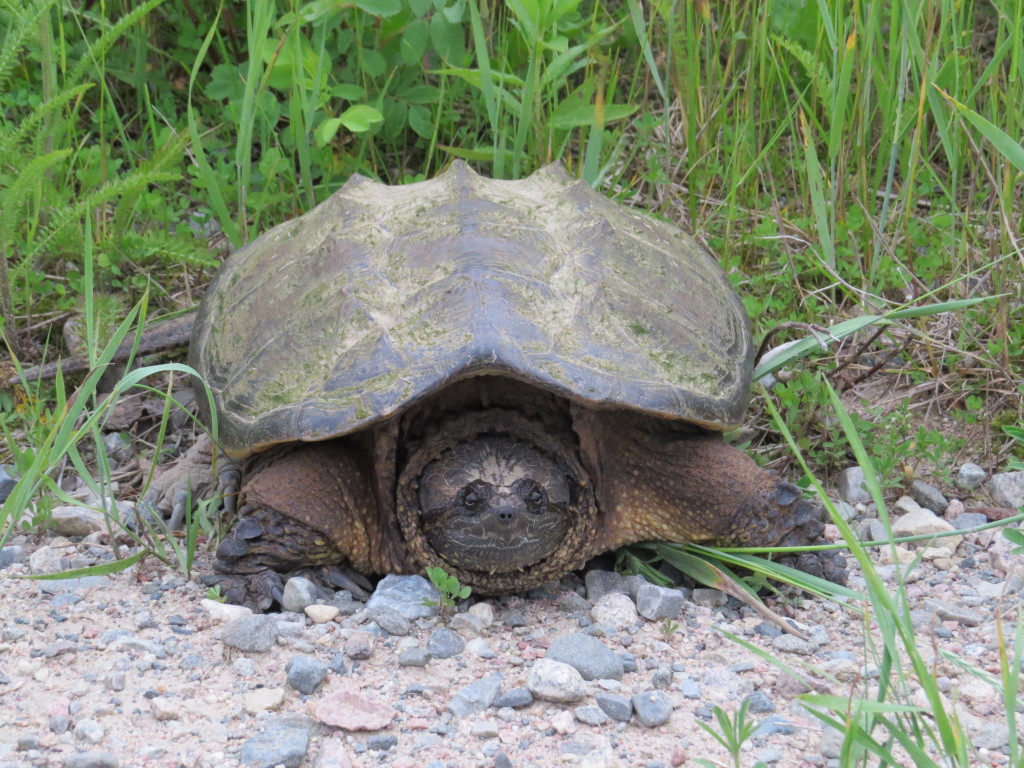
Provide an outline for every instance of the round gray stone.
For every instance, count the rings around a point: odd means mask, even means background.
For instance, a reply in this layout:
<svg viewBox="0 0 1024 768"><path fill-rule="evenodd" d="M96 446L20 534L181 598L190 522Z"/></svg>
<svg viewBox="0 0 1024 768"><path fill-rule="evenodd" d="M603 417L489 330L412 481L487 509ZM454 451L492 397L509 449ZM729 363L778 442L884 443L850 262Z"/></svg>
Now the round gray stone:
<svg viewBox="0 0 1024 768"><path fill-rule="evenodd" d="M0 464L0 503L3 503L9 497L17 483L14 467L12 465Z"/></svg>
<svg viewBox="0 0 1024 768"><path fill-rule="evenodd" d="M651 584L644 584L637 589L635 600L638 613L648 620L655 621L668 618L673 619L679 616L685 604L685 596L680 590L667 588Z"/></svg>
<svg viewBox="0 0 1024 768"><path fill-rule="evenodd" d="M994 501L1000 506L1014 508L1024 506L1024 470L994 474L989 483L989 491Z"/></svg>
<svg viewBox="0 0 1024 768"><path fill-rule="evenodd" d="M400 575L390 574L380 581L365 607L371 615L380 606L384 606L399 613L408 620L430 617L437 614L439 597L438 592L428 580L419 575ZM425 605L424 600L436 603L432 606Z"/></svg>
<svg viewBox="0 0 1024 768"><path fill-rule="evenodd" d="M398 660L399 666L425 667L431 661L432 657L430 653L423 649L419 648L408 648L401 653Z"/></svg>
<svg viewBox="0 0 1024 768"><path fill-rule="evenodd" d="M618 694L608 693L599 693L595 698L597 705L612 719L619 722L628 722L632 715L633 711L633 706L630 700L626 697Z"/></svg>
<svg viewBox="0 0 1024 768"><path fill-rule="evenodd" d="M447 707L450 712L457 717L466 717L479 713L492 705L498 693L503 676L499 673L494 673L486 677L475 681L459 690L449 701Z"/></svg>
<svg viewBox="0 0 1024 768"><path fill-rule="evenodd" d="M911 496L919 505L940 515L944 512L949 503L945 496L935 487L921 480L914 480L911 484L909 491Z"/></svg>
<svg viewBox="0 0 1024 768"><path fill-rule="evenodd" d="M588 600L592 605L606 595L612 593L629 594L629 584L626 577L616 572L595 569L587 572L584 577L584 582Z"/></svg>
<svg viewBox="0 0 1024 768"><path fill-rule="evenodd" d="M391 635L402 636L408 635L412 629L412 625L409 619L405 618L402 614L385 604L377 604L371 609L366 610L369 616L383 629Z"/></svg>
<svg viewBox="0 0 1024 768"><path fill-rule="evenodd" d="M962 465L958 471L955 480L956 485L961 488L967 490L973 490L982 484L989 475L981 466L969 462Z"/></svg>
<svg viewBox="0 0 1024 768"><path fill-rule="evenodd" d="M318 586L308 579L303 577L292 577L287 581L283 590L281 602L285 610L302 613L307 606L314 604L321 595Z"/></svg>
<svg viewBox="0 0 1024 768"><path fill-rule="evenodd" d="M774 712L776 708L770 697L761 691L756 691L746 697L746 701L749 702L749 712L757 714L765 714Z"/></svg>
<svg viewBox="0 0 1024 768"><path fill-rule="evenodd" d="M303 655L297 655L290 658L286 666L287 682L289 686L303 694L312 694L324 681L328 674L328 666L314 657Z"/></svg>
<svg viewBox="0 0 1024 768"><path fill-rule="evenodd" d="M492 706L499 709L504 707L519 708L532 704L534 699L532 694L527 687L516 687L500 694L493 700Z"/></svg>
<svg viewBox="0 0 1024 768"><path fill-rule="evenodd" d="M631 701L638 720L646 727L657 727L667 722L673 710L673 705L670 699L662 690L652 690L636 694L631 697Z"/></svg>
<svg viewBox="0 0 1024 768"><path fill-rule="evenodd" d="M465 642L460 635L446 628L442 627L435 630L427 641L427 652L435 659L447 659L462 653L465 647Z"/></svg>
<svg viewBox="0 0 1024 768"><path fill-rule="evenodd" d="M837 483L837 490L841 499L851 504L864 503L871 501L870 493L866 489L864 471L857 465L842 471L839 475Z"/></svg>
<svg viewBox="0 0 1024 768"><path fill-rule="evenodd" d="M590 635L581 633L558 636L552 643L544 657L568 664L577 670L585 680L604 679L621 679L624 671L621 659L598 639Z"/></svg>
<svg viewBox="0 0 1024 768"><path fill-rule="evenodd" d="M605 723L609 720L609 716L600 706L592 705L584 705L586 706L577 707L574 711L575 718L581 722L588 725L601 725Z"/></svg>
<svg viewBox="0 0 1024 768"><path fill-rule="evenodd" d="M119 768L119 760L116 755L103 751L89 751L81 753L70 755L64 758L63 763L64 768Z"/></svg>
<svg viewBox="0 0 1024 768"><path fill-rule="evenodd" d="M227 623L221 633L221 639L224 644L242 651L251 652L264 652L270 650L274 645L278 636L277 620L272 616L259 614L239 618Z"/></svg>
<svg viewBox="0 0 1024 768"><path fill-rule="evenodd" d="M299 768L308 752L310 735L308 729L279 725L271 725L261 732L245 741L241 751L241 762L250 768L274 768L278 765L283 765L287 768Z"/></svg>

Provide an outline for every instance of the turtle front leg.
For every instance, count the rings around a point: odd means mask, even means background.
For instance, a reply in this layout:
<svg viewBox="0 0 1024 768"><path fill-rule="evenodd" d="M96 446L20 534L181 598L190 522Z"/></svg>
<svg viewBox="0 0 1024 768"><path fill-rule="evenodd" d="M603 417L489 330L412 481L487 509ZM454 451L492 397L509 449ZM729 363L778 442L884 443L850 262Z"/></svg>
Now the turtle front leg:
<svg viewBox="0 0 1024 768"><path fill-rule="evenodd" d="M287 447L255 458L246 469L239 497L239 520L216 550L215 572L204 579L207 584L220 586L226 600L263 611L282 598L284 574L303 568L347 565L362 573L381 573L396 567L392 535L381 521L371 484L371 469L344 440ZM336 583L336 576L344 571L335 567L325 578Z"/></svg>
<svg viewBox="0 0 1024 768"><path fill-rule="evenodd" d="M824 512L819 506L802 498L799 488L758 467L747 455L728 445L717 436L668 428L654 420L631 419L621 414L594 414L576 425L587 469L594 477L600 511L605 518L603 549L611 549L646 540L706 543L719 546L799 546L824 543ZM820 551L784 558L782 562L837 583L846 583L845 559L836 551Z"/></svg>

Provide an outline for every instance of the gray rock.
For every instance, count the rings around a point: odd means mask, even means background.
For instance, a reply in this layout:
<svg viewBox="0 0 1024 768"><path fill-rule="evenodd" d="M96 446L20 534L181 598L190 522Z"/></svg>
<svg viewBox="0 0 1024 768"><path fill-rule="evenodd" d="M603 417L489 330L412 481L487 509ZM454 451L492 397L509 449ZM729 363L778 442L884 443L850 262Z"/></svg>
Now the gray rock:
<svg viewBox="0 0 1024 768"><path fill-rule="evenodd" d="M925 611L936 614L941 621L955 621L966 626L977 626L982 623L983 617L977 612L966 607L960 606L950 602L934 598L928 598L923 601L921 608Z"/></svg>
<svg viewBox="0 0 1024 768"><path fill-rule="evenodd" d="M493 739L498 737L499 733L499 727L496 721L490 720L485 721L479 721L472 724L470 731L471 736L480 739Z"/></svg>
<svg viewBox="0 0 1024 768"><path fill-rule="evenodd" d="M973 733L970 740L974 747L980 749L986 749L992 751L997 750L1001 750L1009 744L1009 732L1005 722L988 722L980 726L978 730Z"/></svg>
<svg viewBox="0 0 1024 768"><path fill-rule="evenodd" d="M119 760L116 755L105 751L89 751L85 752L69 755L64 758L63 763L64 768L119 768Z"/></svg>
<svg viewBox="0 0 1024 768"><path fill-rule="evenodd" d="M670 687L673 679L673 671L671 667L667 665L662 665L657 668L652 675L651 685L655 689L666 689Z"/></svg>
<svg viewBox="0 0 1024 768"><path fill-rule="evenodd" d="M391 635L402 636L408 635L412 630L412 625L410 621L400 613L386 604L380 603L367 610L368 615L383 629Z"/></svg>
<svg viewBox="0 0 1024 768"><path fill-rule="evenodd" d="M779 715L769 715L758 725L753 735L755 737L765 737L775 735L793 735L796 731L795 726L784 717Z"/></svg>
<svg viewBox="0 0 1024 768"><path fill-rule="evenodd" d="M631 697L632 706L640 723L646 727L657 727L667 722L673 710L673 704L667 695L662 691L651 690L636 694Z"/></svg>
<svg viewBox="0 0 1024 768"><path fill-rule="evenodd" d="M605 679L621 679L624 672L622 661L616 654L595 637L580 633L559 636L552 642L545 655L548 659L568 664L578 671L584 680Z"/></svg>
<svg viewBox="0 0 1024 768"><path fill-rule="evenodd" d="M0 503L5 502L12 492L17 483L13 465L0 464Z"/></svg>
<svg viewBox="0 0 1024 768"><path fill-rule="evenodd" d="M527 678L527 686L535 697L542 700L563 703L579 701L586 696L586 684L579 672L568 664L546 657L535 662Z"/></svg>
<svg viewBox="0 0 1024 768"><path fill-rule="evenodd" d="M871 497L864 484L865 478L863 470L858 466L849 468L840 472L837 482L837 491L841 499L851 504L864 503L871 501Z"/></svg>
<svg viewBox="0 0 1024 768"><path fill-rule="evenodd" d="M286 666L287 680L288 685L303 694L312 694L326 679L328 672L328 666L314 657L303 655L297 655L290 658Z"/></svg>
<svg viewBox="0 0 1024 768"><path fill-rule="evenodd" d="M496 658L497 654L486 642L482 637L475 637L468 642L466 648L472 653L482 659L491 659Z"/></svg>
<svg viewBox="0 0 1024 768"><path fill-rule="evenodd" d="M861 522L858 527L858 531L861 541L887 541L887 535L885 527L881 520L877 518L871 518Z"/></svg>
<svg viewBox="0 0 1024 768"><path fill-rule="evenodd" d="M967 530L988 523L988 519L985 514L974 512L966 512L948 520L953 527L959 530Z"/></svg>
<svg viewBox="0 0 1024 768"><path fill-rule="evenodd" d="M338 590L330 604L339 609L340 616L351 616L359 611L364 609L365 605L354 597L348 590Z"/></svg>
<svg viewBox="0 0 1024 768"><path fill-rule="evenodd" d="M401 653L398 660L399 666L425 667L431 661L432 657L430 653L423 649L417 648L408 648Z"/></svg>
<svg viewBox="0 0 1024 768"><path fill-rule="evenodd" d="M558 609L567 613L582 612L588 612L593 607L591 603L574 591L568 591L560 595L556 602Z"/></svg>
<svg viewBox="0 0 1024 768"><path fill-rule="evenodd" d="M858 514L856 509L848 502L842 500L838 500L834 502L836 510L842 519L848 522L855 518Z"/></svg>
<svg viewBox="0 0 1024 768"><path fill-rule="evenodd" d="M71 725L70 717L66 715L54 715L49 718L48 723L51 732L57 735L62 735L70 729Z"/></svg>
<svg viewBox="0 0 1024 768"><path fill-rule="evenodd" d="M320 590L312 581L304 577L297 576L288 579L284 587L281 602L282 606L285 610L302 613L307 606L315 604L318 599L322 597Z"/></svg>
<svg viewBox="0 0 1024 768"><path fill-rule="evenodd" d="M618 573L595 569L587 572L584 577L584 582L587 594L587 599L592 605L608 594L615 593L629 595L629 584L626 577Z"/></svg>
<svg viewBox="0 0 1024 768"><path fill-rule="evenodd" d="M6 569L11 565L17 563L23 563L28 559L28 554L25 548L19 545L10 545L0 549L0 569Z"/></svg>
<svg viewBox="0 0 1024 768"><path fill-rule="evenodd" d="M1017 508L1024 505L1024 471L1013 471L994 474L989 483L989 491L996 504L1003 507Z"/></svg>
<svg viewBox="0 0 1024 768"><path fill-rule="evenodd" d="M130 438L126 434L118 432L112 432L107 434L103 438L103 445L111 469L115 469L123 463L132 457Z"/></svg>
<svg viewBox="0 0 1024 768"><path fill-rule="evenodd" d="M842 753L842 745L844 740L844 736L843 732L829 726L825 726L822 731L819 746L819 751L821 755L829 759L838 759Z"/></svg>
<svg viewBox="0 0 1024 768"><path fill-rule="evenodd" d="M774 638L772 642L773 647L782 652L803 655L811 655L817 650L817 645L794 635L786 633Z"/></svg>
<svg viewBox="0 0 1024 768"><path fill-rule="evenodd" d="M264 652L269 650L275 645L278 635L278 626L275 617L263 614L259 614L236 619L226 624L221 633L221 640L225 645L247 652Z"/></svg>
<svg viewBox="0 0 1024 768"><path fill-rule="evenodd" d="M685 603L685 596L680 590L667 588L651 584L644 584L637 589L635 599L638 613L648 620L655 621L668 618L673 619L679 616Z"/></svg>
<svg viewBox="0 0 1024 768"><path fill-rule="evenodd" d="M502 680L502 674L494 673L488 676L475 681L456 692L448 702L447 709L456 717L466 717L479 713L491 706L497 696Z"/></svg>
<svg viewBox="0 0 1024 768"><path fill-rule="evenodd" d="M398 736L391 734L381 734L369 737L367 741L367 749L375 751L386 751L396 746L398 742Z"/></svg>
<svg viewBox="0 0 1024 768"><path fill-rule="evenodd" d="M699 684L694 679L686 678L677 685L678 690L682 693L685 698L696 700L701 698L701 689Z"/></svg>
<svg viewBox="0 0 1024 768"><path fill-rule="evenodd" d="M701 607L714 608L726 606L728 596L725 592L716 589L702 588L695 588L692 597L694 603Z"/></svg>
<svg viewBox="0 0 1024 768"><path fill-rule="evenodd" d="M94 744L100 743L104 736L104 729L97 721L90 718L86 718L78 721L74 728L74 735L77 739Z"/></svg>
<svg viewBox="0 0 1024 768"><path fill-rule="evenodd" d="M461 612L454 615L449 623L450 628L454 631L466 636L474 636L480 634L485 628L485 622L481 617L467 612Z"/></svg>
<svg viewBox="0 0 1024 768"><path fill-rule="evenodd" d="M956 485L961 488L967 490L973 490L982 484L988 476L987 472L980 466L974 463L969 462L962 465L958 471L955 480Z"/></svg>
<svg viewBox="0 0 1024 768"><path fill-rule="evenodd" d="M935 487L921 480L914 480L911 484L909 491L912 498L921 506L938 514L942 514L945 510L949 503L945 496Z"/></svg>
<svg viewBox="0 0 1024 768"><path fill-rule="evenodd" d="M528 688L524 687L516 687L500 694L492 701L492 706L499 709L504 707L519 708L531 705L534 699Z"/></svg>
<svg viewBox="0 0 1024 768"><path fill-rule="evenodd" d="M371 616L380 605L390 608L409 620L428 617L438 614L439 593L428 580L419 575L400 575L390 574L380 581L365 607ZM424 605L424 599L433 602L434 606Z"/></svg>
<svg viewBox="0 0 1024 768"><path fill-rule="evenodd" d="M47 528L56 533L67 536L86 536L94 532L107 530L107 517L103 512L89 507L74 505L63 505L54 508L47 523Z"/></svg>
<svg viewBox="0 0 1024 768"><path fill-rule="evenodd" d="M242 746L241 755L241 762L250 768L274 768L281 763L288 768L299 768L305 758L309 745L310 734L308 729L281 725L270 725L265 730L246 740Z"/></svg>
<svg viewBox="0 0 1024 768"><path fill-rule="evenodd" d="M460 654L465 648L465 642L461 636L447 628L442 627L435 630L427 641L427 652L435 659L446 659Z"/></svg>
<svg viewBox="0 0 1024 768"><path fill-rule="evenodd" d="M633 711L633 706L630 700L626 697L618 694L608 693L599 693L595 698L597 705L612 719L619 722L628 722L632 715Z"/></svg>
<svg viewBox="0 0 1024 768"><path fill-rule="evenodd" d="M609 720L609 716L600 706L592 705L577 707L574 711L575 718L581 722L588 725L601 725L605 723Z"/></svg>
<svg viewBox="0 0 1024 768"><path fill-rule="evenodd" d="M776 708L770 697L761 691L757 691L747 696L745 700L749 702L749 712L757 714L765 714L774 712Z"/></svg>
<svg viewBox="0 0 1024 768"><path fill-rule="evenodd" d="M61 579L46 579L39 582L40 592L44 594L56 594L66 592L73 592L81 594L93 589L102 589L107 587L112 583L107 575L94 575L75 578Z"/></svg>

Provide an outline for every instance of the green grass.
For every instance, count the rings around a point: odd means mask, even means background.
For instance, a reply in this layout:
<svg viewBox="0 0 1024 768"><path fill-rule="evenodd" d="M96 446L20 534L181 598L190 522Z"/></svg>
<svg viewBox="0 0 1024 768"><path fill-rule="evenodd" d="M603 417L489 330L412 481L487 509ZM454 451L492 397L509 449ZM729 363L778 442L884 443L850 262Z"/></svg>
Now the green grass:
<svg viewBox="0 0 1024 768"><path fill-rule="evenodd" d="M0 391L0 427L22 480L0 514L0 542L42 521L61 496L57 468L65 467L101 492L113 481L98 449L106 417L121 395L142 386L165 394L186 369L175 363L132 371L108 394L97 389L111 349L150 317L188 305L218 262L214 255L318 204L356 172L398 184L430 177L456 156L497 177L518 179L553 159L615 198L684 224L715 250L744 300L758 338L781 322L814 323L781 365L788 379L756 400L746 444L762 462L780 466L799 452L820 476L856 462L872 468L878 507L916 471L942 483L965 447L997 470L1020 435L1024 382L1020 212L1024 206L1024 0L902 0L885 4L808 0L585 3L574 0L534 0L481 4L457 0L272 1L152 0L143 4L3 0L0 11L0 312L10 369L58 356L63 321L79 316L93 370L80 379ZM971 758L956 720L905 708L908 680L925 686L932 708L942 708L908 631L904 592L886 596L854 542L850 544L869 577L866 611L879 624L878 662L888 676L877 697L812 701L822 716L848 729L847 764L884 764L898 744L919 765L967 765ZM161 530L141 537L147 552L187 569L197 544L198 521L181 543ZM1012 716L1021 646L1020 620L1004 627L1001 685ZM860 387L882 377L903 387L893 406L857 395ZM170 405L157 425L157 445L133 447L159 458ZM124 316L104 321L107 307L123 307ZM728 748L736 756L743 733L736 729ZM1021 764L1014 739L1010 764Z"/></svg>

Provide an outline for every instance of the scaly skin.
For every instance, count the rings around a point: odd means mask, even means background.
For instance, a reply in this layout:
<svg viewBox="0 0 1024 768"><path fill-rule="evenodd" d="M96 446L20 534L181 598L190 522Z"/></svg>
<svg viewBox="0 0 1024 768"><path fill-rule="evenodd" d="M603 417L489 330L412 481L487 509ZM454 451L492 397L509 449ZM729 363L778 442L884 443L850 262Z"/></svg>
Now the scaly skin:
<svg viewBox="0 0 1024 768"><path fill-rule="evenodd" d="M579 438L577 455L563 457L565 470L580 492L572 511L576 521L555 553L538 564L501 572L486 572L457 567L434 552L417 522L418 510L409 509L417 497L418 476L399 481L398 521L379 515L367 462L345 439L293 447L260 458L250 466L241 495L242 518L218 550L217 579L230 599L263 608L279 597L280 580L266 573L340 562L366 573L416 572L426 565L440 565L481 594L497 594L530 589L578 568L595 555L631 543L650 540L692 541L725 546L795 546L822 542L822 510L802 499L798 488L757 467L751 459L716 436L666 426L664 422L625 412L574 411L574 429ZM531 434L538 426L509 413L491 411L453 420L449 442L470 439L489 421L502 421L507 429ZM829 551L788 558L795 567L837 582L845 581L843 557ZM429 439L435 450L424 449L415 467L425 467L444 443L444 425ZM570 440L536 433L552 453Z"/></svg>

